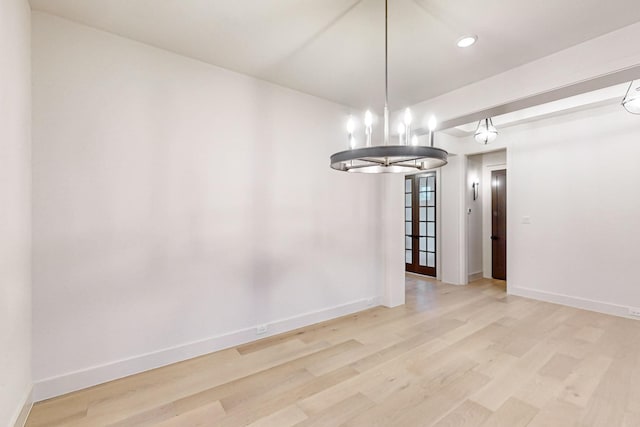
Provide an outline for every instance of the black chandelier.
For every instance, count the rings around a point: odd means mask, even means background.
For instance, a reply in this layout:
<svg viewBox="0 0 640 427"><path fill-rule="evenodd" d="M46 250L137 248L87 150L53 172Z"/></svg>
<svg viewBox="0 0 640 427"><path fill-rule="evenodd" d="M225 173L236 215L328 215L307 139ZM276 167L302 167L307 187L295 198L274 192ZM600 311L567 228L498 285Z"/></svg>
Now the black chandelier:
<svg viewBox="0 0 640 427"><path fill-rule="evenodd" d="M383 145L371 146L373 117L370 111L365 112L364 122L366 146L362 147L356 147L356 140L354 136L354 123L351 117L347 125L349 149L335 153L330 158L331 168L341 171L367 173L404 173L437 168L446 165L448 154L445 150L434 147L434 133L436 126L435 118L429 119L429 146L419 145L417 135L411 135L411 113L408 108L405 112L404 123L399 125L398 132L399 136L397 145L389 145L388 76L388 0L385 0L385 93L384 116L384 136Z"/></svg>

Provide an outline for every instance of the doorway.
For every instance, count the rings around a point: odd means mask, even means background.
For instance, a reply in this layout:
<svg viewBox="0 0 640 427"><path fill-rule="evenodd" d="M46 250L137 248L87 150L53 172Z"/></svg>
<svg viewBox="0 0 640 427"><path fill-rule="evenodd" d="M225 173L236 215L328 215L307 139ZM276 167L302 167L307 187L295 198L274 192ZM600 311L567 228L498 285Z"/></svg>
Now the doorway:
<svg viewBox="0 0 640 427"><path fill-rule="evenodd" d="M435 277L437 261L436 252L436 173L430 173L405 176L405 257L406 271Z"/></svg>
<svg viewBox="0 0 640 427"><path fill-rule="evenodd" d="M491 175L492 199L491 203L492 221L492 232L491 236L492 252L492 277L496 279L506 280L507 271L507 263L506 259L507 253L507 230L506 226L507 204L507 180L506 169L492 171Z"/></svg>

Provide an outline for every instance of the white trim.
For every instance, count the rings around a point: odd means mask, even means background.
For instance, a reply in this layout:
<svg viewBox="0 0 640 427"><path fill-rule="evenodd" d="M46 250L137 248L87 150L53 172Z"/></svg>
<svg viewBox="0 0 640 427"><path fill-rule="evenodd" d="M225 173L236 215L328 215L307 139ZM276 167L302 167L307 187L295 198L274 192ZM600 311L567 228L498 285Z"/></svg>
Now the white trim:
<svg viewBox="0 0 640 427"><path fill-rule="evenodd" d="M628 307L612 303L605 302L550 292L541 291L528 288L509 286L507 292L509 294L567 306L621 317L629 318L639 320L635 317L629 316L628 311Z"/></svg>
<svg viewBox="0 0 640 427"><path fill-rule="evenodd" d="M25 397L24 398L24 402L19 411L14 417L14 422L9 424L9 426L13 425L15 427L24 427L33 406L33 387L29 387Z"/></svg>
<svg viewBox="0 0 640 427"><path fill-rule="evenodd" d="M468 276L468 282L473 282L471 281L479 280L483 278L483 271L477 271L479 272L471 273Z"/></svg>
<svg viewBox="0 0 640 427"><path fill-rule="evenodd" d="M33 392L34 401L40 401L124 377L221 350L293 330L298 328L325 321L371 308L380 304L381 297L375 296L324 309L267 323L269 329L266 334L257 336L255 326L153 352L148 353L87 368L40 380L35 382Z"/></svg>
<svg viewBox="0 0 640 427"><path fill-rule="evenodd" d="M407 271L405 271L405 276L413 276L416 278L420 279L424 279L439 280L437 277L427 275L413 272Z"/></svg>
<svg viewBox="0 0 640 427"><path fill-rule="evenodd" d="M442 196L441 187L441 168L435 169L436 177L436 246L436 280L442 280L442 225L442 215L441 200Z"/></svg>
<svg viewBox="0 0 640 427"><path fill-rule="evenodd" d="M467 206L467 181L468 157L464 155L460 157L462 163L459 172L460 187L458 193L458 235L459 241L457 246L459 263L457 284L464 285L468 285L468 217L466 212Z"/></svg>

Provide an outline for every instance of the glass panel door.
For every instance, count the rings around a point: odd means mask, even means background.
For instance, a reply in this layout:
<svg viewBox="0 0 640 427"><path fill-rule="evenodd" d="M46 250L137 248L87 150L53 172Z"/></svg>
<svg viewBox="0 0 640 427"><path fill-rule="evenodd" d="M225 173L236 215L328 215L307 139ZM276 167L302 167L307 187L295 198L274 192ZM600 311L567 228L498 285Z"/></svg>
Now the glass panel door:
<svg viewBox="0 0 640 427"><path fill-rule="evenodd" d="M410 179L405 180L405 263L408 265L413 263L413 243L412 239L413 231L413 214L412 210L413 202L413 195L412 180Z"/></svg>
<svg viewBox="0 0 640 427"><path fill-rule="evenodd" d="M436 173L427 174L405 176L405 256L406 270L436 277Z"/></svg>

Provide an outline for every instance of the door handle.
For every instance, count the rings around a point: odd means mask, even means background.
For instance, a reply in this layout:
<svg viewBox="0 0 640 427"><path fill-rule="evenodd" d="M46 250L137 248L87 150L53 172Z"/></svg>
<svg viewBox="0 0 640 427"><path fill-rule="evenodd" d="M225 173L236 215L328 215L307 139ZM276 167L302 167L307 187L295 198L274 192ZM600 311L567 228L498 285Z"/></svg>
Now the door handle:
<svg viewBox="0 0 640 427"><path fill-rule="evenodd" d="M499 240L499 237L494 235L492 235L491 238L491 240Z"/></svg>

